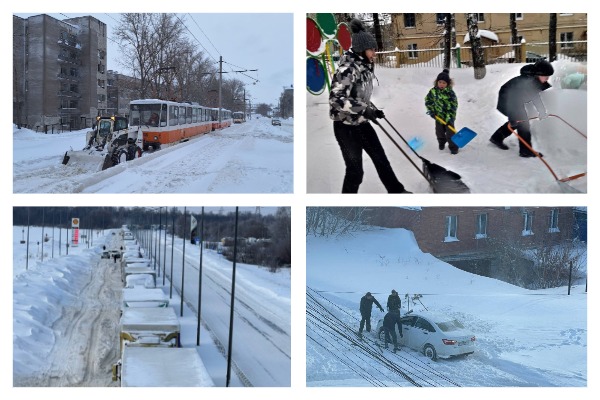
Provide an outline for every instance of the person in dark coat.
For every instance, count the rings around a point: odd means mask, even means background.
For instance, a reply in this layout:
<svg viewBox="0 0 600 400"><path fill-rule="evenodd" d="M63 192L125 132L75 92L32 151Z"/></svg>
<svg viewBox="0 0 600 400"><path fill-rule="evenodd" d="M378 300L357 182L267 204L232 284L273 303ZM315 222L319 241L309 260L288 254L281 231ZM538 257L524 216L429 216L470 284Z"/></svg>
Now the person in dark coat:
<svg viewBox="0 0 600 400"><path fill-rule="evenodd" d="M374 129L369 122L385 116L382 110L376 109L370 102L371 95L373 90L374 60L377 43L373 35L366 31L361 21L354 19L350 24L352 35L352 42L351 49L345 53L340 59L338 67L332 79L329 101L330 108L329 115L333 122L334 134L340 148L345 164L345 175L342 187L342 193L357 193L364 177L363 162L363 151L370 157L381 181L389 193L408 193L397 178Z"/></svg>
<svg viewBox="0 0 600 400"><path fill-rule="evenodd" d="M394 290L393 289L391 293L388 297L387 304L387 310L390 311L398 310L399 311L401 307L401 301L398 292Z"/></svg>
<svg viewBox="0 0 600 400"><path fill-rule="evenodd" d="M361 320L359 329L359 333L361 335L366 322L366 331L370 333L371 327L371 321L370 323L371 317L372 308L373 302L383 313L384 309L380 304L370 292L368 292L361 298L360 305L360 311L362 319Z"/></svg>
<svg viewBox="0 0 600 400"><path fill-rule="evenodd" d="M525 107L526 103L533 102L539 114L540 119L545 119L548 115L540 96L541 92L551 87L547 80L555 72L552 66L547 60L541 60L533 64L528 64L521 68L520 75L508 81L500 88L497 109L503 114L508 117L508 121L499 128L490 138L491 143L504 150L508 150L508 146L503 143L504 139L511 135L509 124L531 148L531 133L529 119ZM519 139L519 156L524 157L533 157L537 156ZM541 158L542 153L537 152Z"/></svg>
<svg viewBox="0 0 600 400"><path fill-rule="evenodd" d="M399 310L390 310L385 316L383 321L383 325L385 337L385 348L387 348L388 343L392 342L395 345L393 350L395 353L398 349L397 337L395 327L398 326L398 331L401 337L403 337L401 319ZM389 339L391 335L391 340Z"/></svg>

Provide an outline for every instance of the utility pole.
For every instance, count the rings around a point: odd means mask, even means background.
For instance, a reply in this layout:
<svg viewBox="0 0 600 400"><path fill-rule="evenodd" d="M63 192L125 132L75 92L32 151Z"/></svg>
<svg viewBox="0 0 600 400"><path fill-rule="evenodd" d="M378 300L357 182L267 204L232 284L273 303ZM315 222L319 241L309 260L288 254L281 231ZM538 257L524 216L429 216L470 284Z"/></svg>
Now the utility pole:
<svg viewBox="0 0 600 400"><path fill-rule="evenodd" d="M222 122L222 109L221 111L222 103L222 62L223 64L222 56L220 56L219 65L219 90L218 94L219 102L219 110L218 114L219 128Z"/></svg>
<svg viewBox="0 0 600 400"><path fill-rule="evenodd" d="M243 93L244 107L244 114L243 118L245 122L246 119L246 93L245 88Z"/></svg>

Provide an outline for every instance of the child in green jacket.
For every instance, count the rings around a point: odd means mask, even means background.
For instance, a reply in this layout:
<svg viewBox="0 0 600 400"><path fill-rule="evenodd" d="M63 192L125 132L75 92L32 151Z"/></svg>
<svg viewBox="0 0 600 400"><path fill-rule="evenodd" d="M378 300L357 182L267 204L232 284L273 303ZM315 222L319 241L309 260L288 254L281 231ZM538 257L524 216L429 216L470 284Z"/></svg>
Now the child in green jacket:
<svg viewBox="0 0 600 400"><path fill-rule="evenodd" d="M455 93L452 88L453 82L450 77L448 69L444 69L437 77L434 83L434 87L429 91L425 99L425 103L427 110L427 114L431 116L435 121L435 131L440 150L444 150L447 141L451 154L457 154L459 148L451 139L454 133L448 126L454 126L458 104L458 101ZM435 118L437 116L447 124L442 123Z"/></svg>

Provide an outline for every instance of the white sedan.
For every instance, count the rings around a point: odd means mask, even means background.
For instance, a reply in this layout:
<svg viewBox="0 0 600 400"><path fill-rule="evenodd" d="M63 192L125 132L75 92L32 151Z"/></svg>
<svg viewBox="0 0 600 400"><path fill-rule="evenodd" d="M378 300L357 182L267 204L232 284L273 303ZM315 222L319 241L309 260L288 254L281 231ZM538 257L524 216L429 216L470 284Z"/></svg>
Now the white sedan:
<svg viewBox="0 0 600 400"><path fill-rule="evenodd" d="M437 360L437 358L448 358L457 356L470 354L475 351L475 336L466 330L462 324L456 320L443 315L427 312L412 313L412 312L405 315L401 318L402 323L403 337L400 337L397 326L395 327L398 338L398 344L419 351L432 360ZM383 318L378 322L376 331L381 341L385 340L383 325Z"/></svg>

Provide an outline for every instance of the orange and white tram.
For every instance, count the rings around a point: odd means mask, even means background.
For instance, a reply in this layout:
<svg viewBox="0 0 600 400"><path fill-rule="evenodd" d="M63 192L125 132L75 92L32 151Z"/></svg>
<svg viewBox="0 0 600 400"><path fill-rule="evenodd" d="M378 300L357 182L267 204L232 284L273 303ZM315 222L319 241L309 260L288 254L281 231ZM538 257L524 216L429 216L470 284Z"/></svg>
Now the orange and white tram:
<svg viewBox="0 0 600 400"><path fill-rule="evenodd" d="M230 110L225 109L221 108L221 122L219 125L219 108L211 108L212 126L212 130L222 129L231 126L233 122L232 113Z"/></svg>
<svg viewBox="0 0 600 400"><path fill-rule="evenodd" d="M207 133L213 130L212 112L210 108L202 106L196 103L182 103L157 99L142 99L130 101L129 126L139 126L143 133L144 150L151 148L155 150L164 145L186 141L195 136Z"/></svg>

